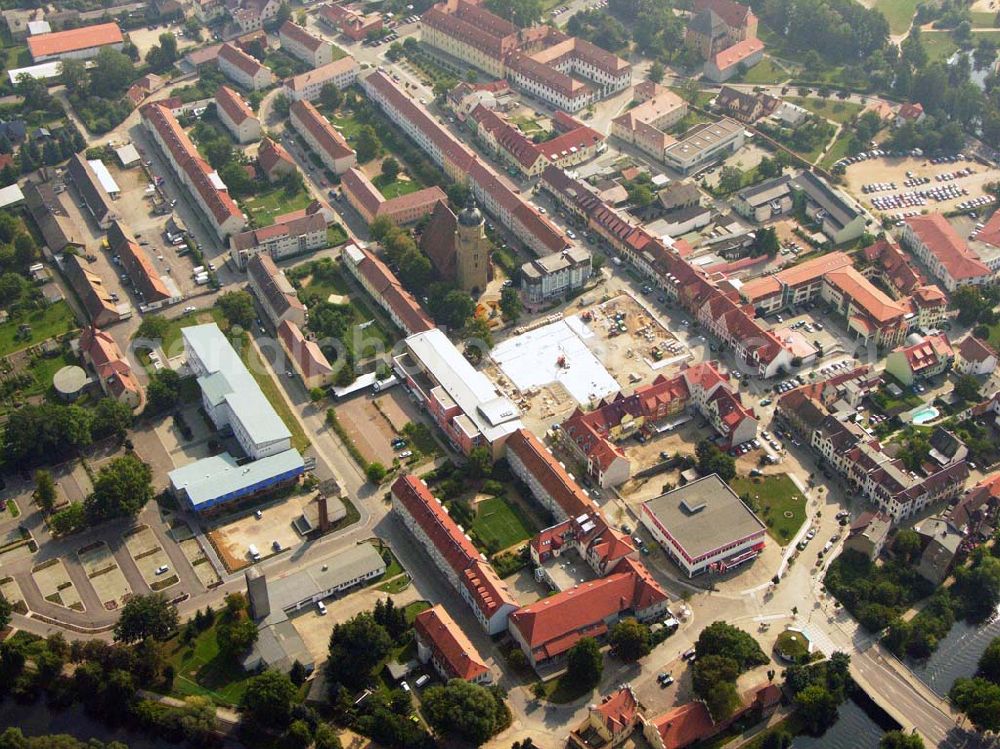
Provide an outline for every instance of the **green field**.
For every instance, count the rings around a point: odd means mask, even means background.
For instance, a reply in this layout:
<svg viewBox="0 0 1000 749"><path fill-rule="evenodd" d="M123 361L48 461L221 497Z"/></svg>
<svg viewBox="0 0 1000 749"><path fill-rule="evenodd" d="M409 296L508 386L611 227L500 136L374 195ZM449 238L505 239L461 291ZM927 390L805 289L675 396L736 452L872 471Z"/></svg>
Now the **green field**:
<svg viewBox="0 0 1000 749"><path fill-rule="evenodd" d="M313 198L310 192L304 188L290 197L283 186L275 184L248 198L243 201L244 206L258 227L264 227L273 224L276 216L298 210L306 207L312 202Z"/></svg>
<svg viewBox="0 0 1000 749"><path fill-rule="evenodd" d="M59 301L40 310L34 311L26 315L10 319L7 323L0 324L0 357L42 342L50 338L76 329L77 325L71 309L65 301ZM32 328L28 338L18 337L21 324L27 324Z"/></svg>
<svg viewBox="0 0 1000 749"><path fill-rule="evenodd" d="M410 178L402 178L398 177L392 181L388 181L383 175L379 174L372 181L373 183L387 200L418 191L422 189L422 185L414 179Z"/></svg>
<svg viewBox="0 0 1000 749"><path fill-rule="evenodd" d="M252 675L237 664L220 655L216 639L216 625L199 634L190 645L185 645L178 636L165 644L165 657L175 670L173 689L174 695L180 697L192 695L208 697L220 705L238 705Z"/></svg>
<svg viewBox="0 0 1000 749"><path fill-rule="evenodd" d="M847 123L861 112L863 105L851 102L845 102L834 98L826 99L811 97L787 97L787 100L835 123L842 124Z"/></svg>
<svg viewBox="0 0 1000 749"><path fill-rule="evenodd" d="M848 150L851 140L851 134L842 132L837 138L829 150L820 162L820 166L826 169L831 168L834 163L840 159L848 155Z"/></svg>
<svg viewBox="0 0 1000 749"><path fill-rule="evenodd" d="M495 546L499 549L506 549L530 538L534 529L533 524L515 504L498 495L478 503L476 510L476 518L470 529L487 546Z"/></svg>
<svg viewBox="0 0 1000 749"><path fill-rule="evenodd" d="M339 112L332 116L328 117L329 120L351 146L356 148L357 138L362 126L362 124L350 114L345 112Z"/></svg>
<svg viewBox="0 0 1000 749"><path fill-rule="evenodd" d="M745 75L739 80L743 83L758 85L782 83L791 77L787 71L775 62L769 56L765 56L758 64L749 69Z"/></svg>
<svg viewBox="0 0 1000 749"><path fill-rule="evenodd" d="M875 8L883 14L888 22L891 34L903 34L908 30L916 10L918 0L877 0Z"/></svg>
<svg viewBox="0 0 1000 749"><path fill-rule="evenodd" d="M737 495L749 494L752 500L755 500L760 508L759 517L766 525L771 536L782 545L787 544L794 536L806 518L806 504L802 493L787 475L779 474L762 477L739 477L730 482L730 486Z"/></svg>

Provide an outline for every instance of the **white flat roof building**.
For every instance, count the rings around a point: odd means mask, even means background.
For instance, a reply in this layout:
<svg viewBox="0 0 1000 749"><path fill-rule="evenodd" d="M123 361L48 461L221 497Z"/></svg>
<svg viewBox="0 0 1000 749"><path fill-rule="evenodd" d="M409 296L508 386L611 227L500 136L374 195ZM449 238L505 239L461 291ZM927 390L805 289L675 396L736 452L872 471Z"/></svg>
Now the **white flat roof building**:
<svg viewBox="0 0 1000 749"><path fill-rule="evenodd" d="M112 176L104 163L99 160L88 160L88 163L94 171L95 175L108 194L113 196L120 194L120 188Z"/></svg>
<svg viewBox="0 0 1000 749"><path fill-rule="evenodd" d="M493 348L491 356L505 374L519 390L524 391L559 381L577 402L586 405L614 395L620 391L618 383L587 345L586 339L596 339L595 333L576 315L505 340Z"/></svg>
<svg viewBox="0 0 1000 749"><path fill-rule="evenodd" d="M140 156L136 147L134 144L130 143L115 150L115 152L122 166L127 167L134 165L140 161Z"/></svg>
<svg viewBox="0 0 1000 749"><path fill-rule="evenodd" d="M25 198L19 186L16 183L7 187L0 189L0 208L18 204L23 202Z"/></svg>
<svg viewBox="0 0 1000 749"><path fill-rule="evenodd" d="M269 402L235 350L216 324L211 323L182 328L182 333L188 365L197 378L205 408L217 429L231 427L238 441L248 455L255 460L282 452L291 448L291 433Z"/></svg>

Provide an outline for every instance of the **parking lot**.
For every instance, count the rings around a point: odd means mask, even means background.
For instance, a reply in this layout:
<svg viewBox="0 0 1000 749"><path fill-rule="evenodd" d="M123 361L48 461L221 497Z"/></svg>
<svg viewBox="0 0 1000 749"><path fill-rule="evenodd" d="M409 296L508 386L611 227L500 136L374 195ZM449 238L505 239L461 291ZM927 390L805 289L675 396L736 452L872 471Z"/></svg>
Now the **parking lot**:
<svg viewBox="0 0 1000 749"><path fill-rule="evenodd" d="M402 387L397 386L373 398L366 394L356 396L336 406L337 418L367 462L377 461L388 467L400 452L393 447L392 440L400 437L401 431L406 423L420 419L417 407L409 398Z"/></svg>
<svg viewBox="0 0 1000 749"><path fill-rule="evenodd" d="M51 559L33 568L32 576L43 598L52 603L83 612L85 608L79 593L70 579L64 564L61 559Z"/></svg>
<svg viewBox="0 0 1000 749"><path fill-rule="evenodd" d="M102 541L77 550L77 555L83 569L102 604L108 610L114 610L125 604L131 596L132 592L108 545Z"/></svg>
<svg viewBox="0 0 1000 749"><path fill-rule="evenodd" d="M316 494L293 494L295 495L264 504L240 514L226 516L206 525L206 533L228 570L232 572L247 566L253 561L250 552L251 545L258 551L260 559L265 559L299 544L302 540L291 523L303 514L303 508Z"/></svg>
<svg viewBox="0 0 1000 749"><path fill-rule="evenodd" d="M170 569L169 558L158 542L154 533L148 526L143 525L136 529L127 533L123 537L128 551L139 570L145 582L154 592L161 591L178 583L180 578Z"/></svg>
<svg viewBox="0 0 1000 749"><path fill-rule="evenodd" d="M926 211L946 213L957 210L970 211L979 210L992 203L992 198L983 189L984 185L1000 179L1000 170L986 166L969 158L950 157L945 159L914 156L896 157L881 156L860 161L846 166L845 179L847 190L860 202L878 215L887 215L897 220Z"/></svg>

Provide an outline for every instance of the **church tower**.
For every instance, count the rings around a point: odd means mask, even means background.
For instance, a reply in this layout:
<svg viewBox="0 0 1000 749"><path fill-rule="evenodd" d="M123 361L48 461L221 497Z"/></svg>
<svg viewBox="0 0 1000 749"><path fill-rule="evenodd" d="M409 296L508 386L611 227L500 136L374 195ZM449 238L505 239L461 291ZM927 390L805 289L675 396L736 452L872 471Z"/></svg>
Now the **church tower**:
<svg viewBox="0 0 1000 749"><path fill-rule="evenodd" d="M489 253L490 245L485 233L485 225L483 215L476 206L474 198L470 196L467 206L457 215L457 231L455 239L455 249L456 259L455 272L457 285L463 290L473 294L479 294L486 290L489 278Z"/></svg>

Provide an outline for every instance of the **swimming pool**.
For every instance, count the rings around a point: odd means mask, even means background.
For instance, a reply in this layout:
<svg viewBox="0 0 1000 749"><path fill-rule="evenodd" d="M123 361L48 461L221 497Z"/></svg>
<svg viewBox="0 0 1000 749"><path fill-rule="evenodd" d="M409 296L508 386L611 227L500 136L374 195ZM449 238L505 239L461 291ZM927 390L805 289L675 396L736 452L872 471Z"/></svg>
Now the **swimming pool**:
<svg viewBox="0 0 1000 749"><path fill-rule="evenodd" d="M911 420L912 424L916 425L920 425L936 419L940 414L939 410L933 406L925 406L912 413Z"/></svg>

